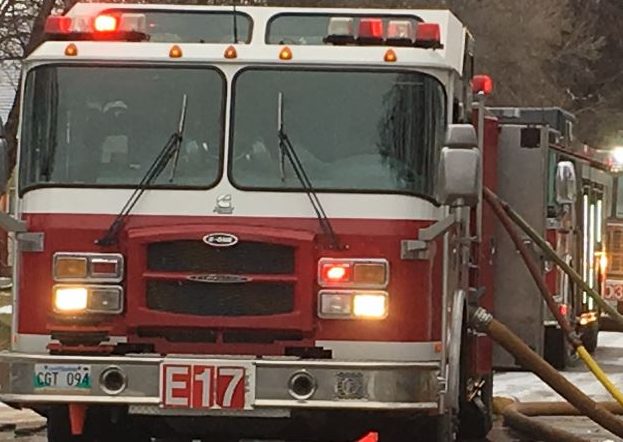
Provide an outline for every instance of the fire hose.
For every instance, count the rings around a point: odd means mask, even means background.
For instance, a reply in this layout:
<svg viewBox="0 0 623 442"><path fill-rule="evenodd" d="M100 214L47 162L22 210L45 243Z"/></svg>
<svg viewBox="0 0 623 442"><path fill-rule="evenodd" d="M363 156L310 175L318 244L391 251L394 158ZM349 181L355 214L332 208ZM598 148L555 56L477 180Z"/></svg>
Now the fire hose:
<svg viewBox="0 0 623 442"><path fill-rule="evenodd" d="M508 204L503 202L489 189L484 188L484 198L489 204L509 235L523 259L541 294L549 309L555 318L568 341L588 368L618 403L623 405L623 394L611 381L591 356L582 343L576 333L557 307L557 304L544 282L537 264L525 245L513 227L512 222L520 218L518 214L512 218L508 212L512 210ZM541 243L548 244L533 231L525 221L521 220L519 225L537 244L543 248ZM573 271L561 258L560 260L569 270ZM550 248L548 249L558 258L557 254ZM586 287L591 288L579 278ZM607 305L601 298L597 296L603 303ZM568 273L570 277L574 276ZM526 231L530 230L531 234Z"/></svg>
<svg viewBox="0 0 623 442"><path fill-rule="evenodd" d="M471 313L470 320L471 326L476 330L487 334L507 351L513 355L522 366L531 370L542 380L563 397L576 409L581 413L612 433L623 438L623 420L619 419L603 405L592 400L544 360L517 336L483 308L478 308ZM520 431L528 431L538 437L551 441L567 441L584 441L566 432L541 425L533 420L526 421L519 417L520 421L508 421L511 426L514 422Z"/></svg>
<svg viewBox="0 0 623 442"><path fill-rule="evenodd" d="M597 423L620 437L623 437L623 422L617 418L606 408L592 400L578 389L533 351L506 327L494 319L488 312L481 308L472 313L472 326L478 330L486 333L508 351L515 356L522 366L530 369L578 410ZM623 405L623 395L609 379L583 346L579 338L559 309L543 280L539 267L514 228L513 221L517 224L545 251L545 245L550 253L544 252L574 279L580 279L582 288L590 288L563 260L554 258L551 254L558 258L556 254L542 238L515 212L513 217L508 211L513 211L508 204L502 201L489 189L484 188L484 197L508 233L524 261L539 290L541 295L560 326L569 344L573 347L589 369L616 400L619 405ZM519 406L514 406L503 411L506 420L509 424L518 426L520 430L526 430L547 440L584 440L568 433L530 419L527 414L522 413Z"/></svg>

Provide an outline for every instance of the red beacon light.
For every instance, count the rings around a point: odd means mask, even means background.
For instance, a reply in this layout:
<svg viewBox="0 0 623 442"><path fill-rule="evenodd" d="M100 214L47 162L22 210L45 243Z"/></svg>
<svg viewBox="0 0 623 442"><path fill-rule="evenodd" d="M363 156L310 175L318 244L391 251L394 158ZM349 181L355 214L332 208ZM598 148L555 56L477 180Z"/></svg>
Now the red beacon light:
<svg viewBox="0 0 623 442"><path fill-rule="evenodd" d="M472 80L472 91L474 94L488 96L493 92L493 81L491 77L487 75L475 75Z"/></svg>
<svg viewBox="0 0 623 442"><path fill-rule="evenodd" d="M82 40L94 39L129 40L127 41L141 40L145 38L146 26L146 19L144 14L128 13L121 14L101 14L95 17L89 16L51 16L46 20L45 29L46 33L59 39L78 39Z"/></svg>
<svg viewBox="0 0 623 442"><path fill-rule="evenodd" d="M49 16L46 20L44 28L44 32L47 34L64 34L69 33L71 28L72 22L71 18L64 16Z"/></svg>
<svg viewBox="0 0 623 442"><path fill-rule="evenodd" d="M359 22L358 42L361 44L368 45L383 44L384 38L383 20L380 18L362 18Z"/></svg>
<svg viewBox="0 0 623 442"><path fill-rule="evenodd" d="M420 48L433 49L440 49L444 47L441 43L441 34L440 25L436 23L418 23L416 29L416 35L415 46Z"/></svg>

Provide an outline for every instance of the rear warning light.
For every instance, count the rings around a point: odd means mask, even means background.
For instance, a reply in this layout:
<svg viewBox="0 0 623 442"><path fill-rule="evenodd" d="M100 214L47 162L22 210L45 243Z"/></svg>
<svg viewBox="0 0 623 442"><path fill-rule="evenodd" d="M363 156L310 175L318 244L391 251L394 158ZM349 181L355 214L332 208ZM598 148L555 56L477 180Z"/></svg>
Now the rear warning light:
<svg viewBox="0 0 623 442"><path fill-rule="evenodd" d="M386 260L382 259L343 259L323 258L319 261L318 270L318 282L321 287L350 287L373 288L384 288L388 285L389 266Z"/></svg>
<svg viewBox="0 0 623 442"><path fill-rule="evenodd" d="M359 23L359 27L358 40L360 44L375 44L382 43L384 39L383 19L377 18L362 18Z"/></svg>
<svg viewBox="0 0 623 442"><path fill-rule="evenodd" d="M568 312L568 305L566 304L559 304L559 311L561 315L566 317Z"/></svg>
<svg viewBox="0 0 623 442"><path fill-rule="evenodd" d="M439 49L443 47L441 43L441 33L439 24L433 23L419 23L416 28L416 40L415 45L416 47L432 49Z"/></svg>
<svg viewBox="0 0 623 442"><path fill-rule="evenodd" d="M94 27L95 31L100 32L113 32L117 30L118 26L118 21L117 17L109 15L100 15L95 18L94 23Z"/></svg>

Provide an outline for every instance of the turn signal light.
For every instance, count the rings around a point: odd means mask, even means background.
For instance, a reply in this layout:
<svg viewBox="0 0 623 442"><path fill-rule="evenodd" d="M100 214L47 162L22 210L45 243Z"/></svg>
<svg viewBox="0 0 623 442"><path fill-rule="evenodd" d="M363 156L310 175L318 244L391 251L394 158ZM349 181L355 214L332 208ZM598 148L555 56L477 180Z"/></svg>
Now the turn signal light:
<svg viewBox="0 0 623 442"><path fill-rule="evenodd" d="M58 256L55 262L55 266L54 273L55 279L85 279L88 275L88 261L86 257Z"/></svg>
<svg viewBox="0 0 623 442"><path fill-rule="evenodd" d="M79 253L57 252L53 258L53 276L55 281L60 282L76 282L81 281L90 282L117 283L122 281L123 277L124 260L122 255L111 253Z"/></svg>
<svg viewBox="0 0 623 442"><path fill-rule="evenodd" d="M388 285L389 265L385 259L345 259L323 258L319 261L318 274L318 284L324 287L350 287L373 288L384 288Z"/></svg>

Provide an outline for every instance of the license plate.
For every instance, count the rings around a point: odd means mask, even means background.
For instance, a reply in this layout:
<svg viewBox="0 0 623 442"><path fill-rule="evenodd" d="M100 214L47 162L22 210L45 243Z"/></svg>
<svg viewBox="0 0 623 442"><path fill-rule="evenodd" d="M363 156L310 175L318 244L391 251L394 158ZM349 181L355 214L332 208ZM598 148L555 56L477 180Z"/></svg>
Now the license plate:
<svg viewBox="0 0 623 442"><path fill-rule="evenodd" d="M255 384L255 368L253 364L242 364L234 362L188 361L169 361L161 364L160 369L160 399L162 407L201 409L251 409L254 398Z"/></svg>
<svg viewBox="0 0 623 442"><path fill-rule="evenodd" d="M88 365L68 364L35 364L34 370L33 385L35 390L48 389L83 391L91 389L91 367Z"/></svg>
<svg viewBox="0 0 623 442"><path fill-rule="evenodd" d="M607 300L618 301L623 301L623 281L617 280L606 280L604 287L604 293L603 297Z"/></svg>

